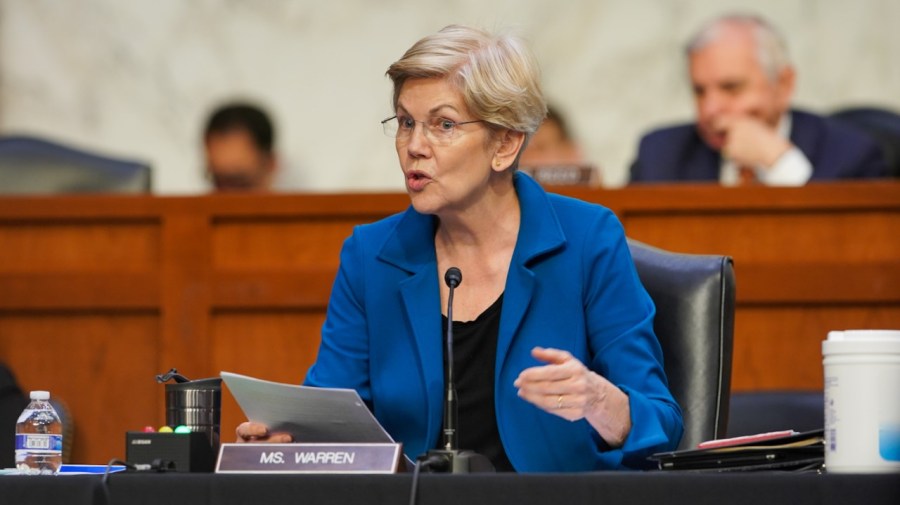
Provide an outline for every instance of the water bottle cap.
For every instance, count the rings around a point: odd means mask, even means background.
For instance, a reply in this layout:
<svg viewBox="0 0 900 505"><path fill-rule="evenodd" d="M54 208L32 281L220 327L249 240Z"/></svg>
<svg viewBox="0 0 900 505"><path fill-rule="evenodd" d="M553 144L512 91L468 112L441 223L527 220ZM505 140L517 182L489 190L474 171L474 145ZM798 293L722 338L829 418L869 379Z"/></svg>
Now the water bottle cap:
<svg viewBox="0 0 900 505"><path fill-rule="evenodd" d="M33 400L49 400L51 394L47 391L31 391L30 394L30 399Z"/></svg>

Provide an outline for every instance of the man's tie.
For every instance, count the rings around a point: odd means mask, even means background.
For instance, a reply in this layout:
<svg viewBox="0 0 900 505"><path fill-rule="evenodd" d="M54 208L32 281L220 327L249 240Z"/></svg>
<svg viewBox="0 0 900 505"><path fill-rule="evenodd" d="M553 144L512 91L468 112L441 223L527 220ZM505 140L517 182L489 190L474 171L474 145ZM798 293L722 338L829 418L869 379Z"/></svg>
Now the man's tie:
<svg viewBox="0 0 900 505"><path fill-rule="evenodd" d="M759 184L759 181L757 177L756 172L752 167L744 166L738 166L738 186L746 186Z"/></svg>

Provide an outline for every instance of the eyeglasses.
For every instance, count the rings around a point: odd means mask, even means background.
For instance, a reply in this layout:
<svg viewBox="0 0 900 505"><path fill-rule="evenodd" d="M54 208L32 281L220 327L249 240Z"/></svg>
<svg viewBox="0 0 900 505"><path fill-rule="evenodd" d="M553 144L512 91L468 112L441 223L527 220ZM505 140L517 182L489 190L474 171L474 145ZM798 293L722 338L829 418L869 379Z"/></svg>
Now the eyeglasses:
<svg viewBox="0 0 900 505"><path fill-rule="evenodd" d="M433 143L444 145L452 142L464 131L458 126L475 123L484 122L484 120L476 120L457 122L441 117L434 117L424 121L419 121L404 115L396 115L381 121L385 135L404 143L409 142L415 130L416 123L421 123L424 128L425 135Z"/></svg>

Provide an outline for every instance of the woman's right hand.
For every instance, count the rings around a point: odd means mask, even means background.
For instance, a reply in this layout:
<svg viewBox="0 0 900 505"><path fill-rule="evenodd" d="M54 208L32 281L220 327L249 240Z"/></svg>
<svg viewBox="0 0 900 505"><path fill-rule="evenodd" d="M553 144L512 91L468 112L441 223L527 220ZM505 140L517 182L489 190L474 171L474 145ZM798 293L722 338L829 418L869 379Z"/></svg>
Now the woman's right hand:
<svg viewBox="0 0 900 505"><path fill-rule="evenodd" d="M267 426L261 424L248 421L240 424L236 429L237 443L244 443L250 442L259 443L290 443L293 441L292 436L288 433L270 433Z"/></svg>

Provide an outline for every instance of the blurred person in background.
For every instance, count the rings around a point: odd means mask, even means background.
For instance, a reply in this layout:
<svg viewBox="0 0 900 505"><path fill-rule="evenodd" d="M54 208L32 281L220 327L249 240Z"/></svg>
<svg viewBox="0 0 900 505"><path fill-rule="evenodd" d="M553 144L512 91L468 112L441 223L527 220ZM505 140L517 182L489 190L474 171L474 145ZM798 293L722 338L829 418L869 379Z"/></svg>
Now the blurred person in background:
<svg viewBox="0 0 900 505"><path fill-rule="evenodd" d="M641 139L636 159L631 168L631 182L716 181L727 186L754 184L785 186L801 186L812 180L881 177L886 175L886 165L878 146L864 134L824 117L790 108L796 76L783 38L766 20L753 15L725 15L707 24L689 41L686 50L696 111L696 122L652 131Z"/></svg>
<svg viewBox="0 0 900 505"><path fill-rule="evenodd" d="M245 103L231 103L220 106L209 116L204 132L204 141L206 165L206 173L216 191L270 191L278 166L277 158L274 152L275 134L273 124L266 112L258 106Z"/></svg>
<svg viewBox="0 0 900 505"><path fill-rule="evenodd" d="M573 184L600 185L600 172L586 160L581 148L572 135L565 117L554 106L549 106L546 117L522 153L520 159L520 169L532 176L544 185L569 185Z"/></svg>

